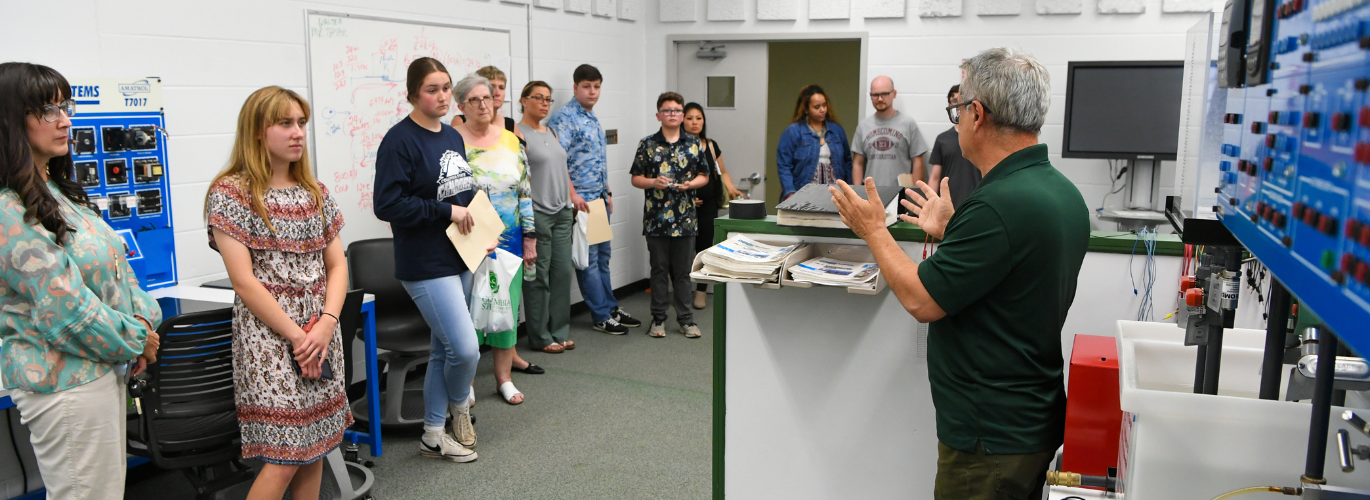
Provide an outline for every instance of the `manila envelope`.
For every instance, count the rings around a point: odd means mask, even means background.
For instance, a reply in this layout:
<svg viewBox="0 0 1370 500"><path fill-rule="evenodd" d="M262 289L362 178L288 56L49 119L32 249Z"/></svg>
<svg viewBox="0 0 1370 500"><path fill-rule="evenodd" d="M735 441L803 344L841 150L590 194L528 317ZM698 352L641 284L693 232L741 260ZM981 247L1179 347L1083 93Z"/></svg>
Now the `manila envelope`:
<svg viewBox="0 0 1370 500"><path fill-rule="evenodd" d="M485 191L479 191L466 208L474 220L473 228L470 233L462 235L455 222L446 229L446 233L469 270L475 271L487 254L485 250L498 241L500 236L505 231L505 225L490 201L488 195Z"/></svg>
<svg viewBox="0 0 1370 500"><path fill-rule="evenodd" d="M603 197L589 202L589 221L587 231L587 240L590 245L594 245L600 243L612 240L613 233L609 223L608 213Z"/></svg>

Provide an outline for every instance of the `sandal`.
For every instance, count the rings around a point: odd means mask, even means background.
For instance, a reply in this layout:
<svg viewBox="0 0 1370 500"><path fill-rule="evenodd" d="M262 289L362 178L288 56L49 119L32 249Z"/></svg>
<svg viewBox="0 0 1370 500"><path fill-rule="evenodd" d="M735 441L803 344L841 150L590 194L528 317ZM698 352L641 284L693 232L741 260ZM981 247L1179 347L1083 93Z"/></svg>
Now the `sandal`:
<svg viewBox="0 0 1370 500"><path fill-rule="evenodd" d="M545 353L552 354L556 354L564 352L567 349L560 344L554 342L542 348L541 351Z"/></svg>
<svg viewBox="0 0 1370 500"><path fill-rule="evenodd" d="M514 396L519 395L521 397L522 393L518 391L512 382L505 382L500 384L498 388L500 394L507 403L511 405L518 405L522 403L524 399L520 399L517 403L513 401Z"/></svg>
<svg viewBox="0 0 1370 500"><path fill-rule="evenodd" d="M536 365L529 362L528 366L521 368L515 367L511 367L511 369L528 374L532 374L536 375L545 373L544 369Z"/></svg>
<svg viewBox="0 0 1370 500"><path fill-rule="evenodd" d="M567 340L561 343L562 347L567 351L575 349L576 344L572 340Z"/></svg>

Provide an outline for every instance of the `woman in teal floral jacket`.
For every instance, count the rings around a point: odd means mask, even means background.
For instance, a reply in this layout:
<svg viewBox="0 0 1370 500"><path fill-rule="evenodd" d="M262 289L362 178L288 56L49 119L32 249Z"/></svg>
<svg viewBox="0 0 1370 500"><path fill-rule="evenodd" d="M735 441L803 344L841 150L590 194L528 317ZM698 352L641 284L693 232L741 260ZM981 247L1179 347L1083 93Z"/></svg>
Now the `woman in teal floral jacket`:
<svg viewBox="0 0 1370 500"><path fill-rule="evenodd" d="M71 180L72 160L67 141L74 107L68 82L52 68L25 63L0 63L0 342L0 377L31 433L30 437L49 498L76 499L123 498L125 469L125 376L141 372L155 357L159 341L154 328L162 320L157 302L141 289L124 255L124 242L89 204L85 191Z"/></svg>

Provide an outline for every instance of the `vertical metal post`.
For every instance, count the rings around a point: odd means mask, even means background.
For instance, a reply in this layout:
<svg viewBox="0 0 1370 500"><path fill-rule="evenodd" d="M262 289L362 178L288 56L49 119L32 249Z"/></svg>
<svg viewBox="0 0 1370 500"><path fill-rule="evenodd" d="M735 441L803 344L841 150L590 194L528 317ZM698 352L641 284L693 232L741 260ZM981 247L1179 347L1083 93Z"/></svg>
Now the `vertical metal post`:
<svg viewBox="0 0 1370 500"><path fill-rule="evenodd" d="M1195 375L1193 393L1202 395L1204 386L1205 365L1207 357L1207 344L1199 344L1197 351L1197 356L1195 366Z"/></svg>
<svg viewBox="0 0 1370 500"><path fill-rule="evenodd" d="M1220 372L1224 329L1221 324L1217 325L1207 325L1209 330L1206 358L1204 369L1203 394L1216 395L1218 391L1219 376Z"/></svg>
<svg viewBox="0 0 1370 500"><path fill-rule="evenodd" d="M1268 316L1259 394L1259 399L1278 400L1282 378L1283 362L1286 340L1287 324L1291 306L1290 294L1280 281L1272 277Z"/></svg>
<svg viewBox="0 0 1370 500"><path fill-rule="evenodd" d="M1335 374L1335 366L1339 340L1337 336L1328 330L1319 338L1318 361L1315 372L1315 385L1312 405L1305 471L1302 479L1304 483L1327 484L1323 476L1329 425L1331 399Z"/></svg>

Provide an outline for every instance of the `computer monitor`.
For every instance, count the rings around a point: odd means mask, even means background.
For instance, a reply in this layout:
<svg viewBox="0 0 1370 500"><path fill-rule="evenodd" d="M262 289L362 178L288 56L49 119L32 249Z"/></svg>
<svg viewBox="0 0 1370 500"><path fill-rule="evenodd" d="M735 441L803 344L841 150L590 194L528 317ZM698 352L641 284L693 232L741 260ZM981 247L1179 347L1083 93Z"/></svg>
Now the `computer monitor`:
<svg viewBox="0 0 1370 500"><path fill-rule="evenodd" d="M1069 62L1068 67L1062 156L1068 158L1135 159L1175 160L1177 155L1183 75L1183 61L1094 61L1090 62Z"/></svg>

